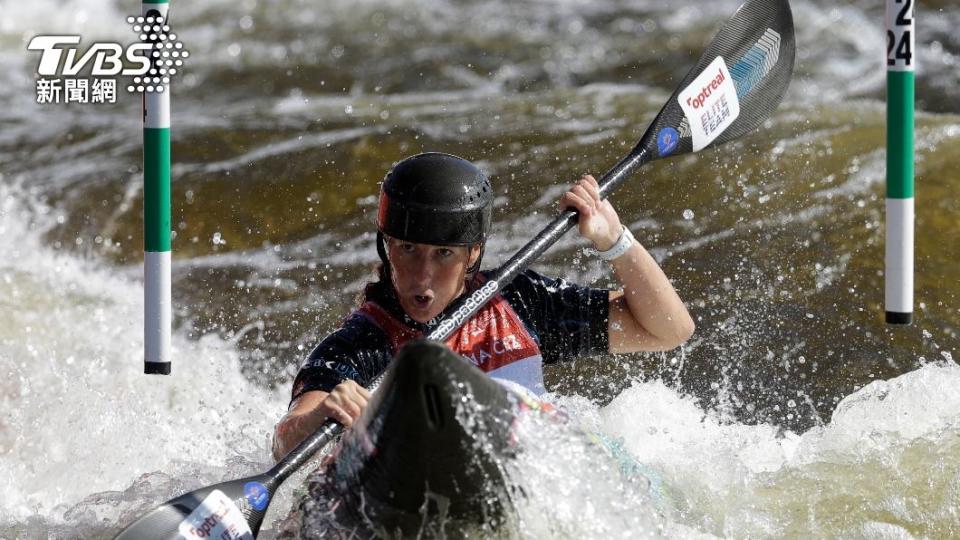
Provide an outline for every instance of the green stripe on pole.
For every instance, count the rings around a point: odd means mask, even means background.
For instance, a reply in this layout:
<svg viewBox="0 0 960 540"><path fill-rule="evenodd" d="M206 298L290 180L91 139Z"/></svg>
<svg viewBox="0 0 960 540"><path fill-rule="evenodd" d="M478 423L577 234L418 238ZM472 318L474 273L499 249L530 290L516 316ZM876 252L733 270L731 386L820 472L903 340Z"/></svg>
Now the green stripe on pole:
<svg viewBox="0 0 960 540"><path fill-rule="evenodd" d="M914 197L914 71L888 71L887 122L887 198L903 199Z"/></svg>
<svg viewBox="0 0 960 540"><path fill-rule="evenodd" d="M144 250L154 252L171 251L171 206L170 183L170 128L144 128Z"/></svg>

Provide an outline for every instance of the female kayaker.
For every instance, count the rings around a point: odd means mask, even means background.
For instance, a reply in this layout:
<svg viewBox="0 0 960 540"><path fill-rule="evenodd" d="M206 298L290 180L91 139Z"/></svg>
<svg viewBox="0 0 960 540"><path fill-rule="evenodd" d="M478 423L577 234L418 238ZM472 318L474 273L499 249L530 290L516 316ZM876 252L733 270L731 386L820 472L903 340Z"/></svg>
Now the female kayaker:
<svg viewBox="0 0 960 540"><path fill-rule="evenodd" d="M468 160L442 153L424 153L402 160L387 174L382 185L379 202L377 247L381 262L378 281L366 285L363 304L313 350L294 381L291 404L274 431L274 456L280 458L330 418L349 427L364 409L371 395L364 387L381 372L405 341L422 335L456 298L482 285L486 278L479 268L491 221L493 191L487 177ZM623 290L612 291L583 287L528 270L521 273L447 341L448 346L491 376L538 394L544 393L542 364L589 355L675 349L692 335L695 326L681 299L654 259L622 224L610 201L600 199L598 182L586 174L560 198L561 207L574 207L579 213L578 231L613 268Z"/></svg>

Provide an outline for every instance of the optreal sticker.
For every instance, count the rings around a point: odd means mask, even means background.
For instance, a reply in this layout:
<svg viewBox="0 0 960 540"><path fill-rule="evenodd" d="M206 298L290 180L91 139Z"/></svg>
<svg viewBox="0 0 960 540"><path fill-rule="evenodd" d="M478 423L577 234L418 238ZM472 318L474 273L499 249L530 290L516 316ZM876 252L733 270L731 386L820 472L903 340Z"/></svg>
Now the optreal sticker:
<svg viewBox="0 0 960 540"><path fill-rule="evenodd" d="M209 539L224 540L254 540L253 534L240 509L221 490L213 490L180 524L178 528L179 533L187 540L205 540Z"/></svg>
<svg viewBox="0 0 960 540"><path fill-rule="evenodd" d="M741 112L734 82L722 57L717 57L692 83L679 94L678 101L690 124L692 135L693 151L698 151L707 146L735 121Z"/></svg>
<svg viewBox="0 0 960 540"><path fill-rule="evenodd" d="M263 511L268 505L270 498L269 492L265 486L258 482L249 482L244 485L244 493L247 500L251 507L258 511Z"/></svg>

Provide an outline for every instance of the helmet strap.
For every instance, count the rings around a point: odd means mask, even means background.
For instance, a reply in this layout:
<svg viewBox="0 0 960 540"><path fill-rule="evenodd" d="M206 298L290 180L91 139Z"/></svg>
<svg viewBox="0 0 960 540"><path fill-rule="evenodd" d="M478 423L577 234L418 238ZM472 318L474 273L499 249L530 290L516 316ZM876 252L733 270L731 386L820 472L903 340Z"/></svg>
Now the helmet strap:
<svg viewBox="0 0 960 540"><path fill-rule="evenodd" d="M378 231L376 238L376 246L377 252L380 258L382 263L386 265L389 264L385 247L385 241L384 236L382 232Z"/></svg>
<svg viewBox="0 0 960 540"><path fill-rule="evenodd" d="M468 276L472 276L479 272L482 259L484 254L485 246L485 242L481 242L480 247L480 252L474 264L470 266L467 270Z"/></svg>
<svg viewBox="0 0 960 540"><path fill-rule="evenodd" d="M386 284L392 286L391 269L389 260L387 255L385 243L385 238L382 232L378 231L376 238L376 248L381 261L381 280L386 279Z"/></svg>

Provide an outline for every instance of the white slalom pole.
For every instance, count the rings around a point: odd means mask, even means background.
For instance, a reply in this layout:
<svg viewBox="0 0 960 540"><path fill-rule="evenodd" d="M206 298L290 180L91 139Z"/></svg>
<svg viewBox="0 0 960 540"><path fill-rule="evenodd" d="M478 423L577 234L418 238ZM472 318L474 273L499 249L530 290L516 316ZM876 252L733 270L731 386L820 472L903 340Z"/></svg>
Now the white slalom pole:
<svg viewBox="0 0 960 540"><path fill-rule="evenodd" d="M913 308L914 212L914 60L915 28L913 0L887 0L886 9L887 37L887 168L885 286L885 319L888 324L911 324Z"/></svg>
<svg viewBox="0 0 960 540"><path fill-rule="evenodd" d="M159 51L151 54L151 72L147 74L151 84L143 93L144 211L144 296L145 303L144 336L145 374L169 374L171 370L171 336L172 314L171 256L170 140L170 90L157 75L161 74ZM160 35L167 24L168 0L152 0L142 4L143 31L154 44L154 52L164 45Z"/></svg>

